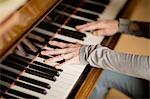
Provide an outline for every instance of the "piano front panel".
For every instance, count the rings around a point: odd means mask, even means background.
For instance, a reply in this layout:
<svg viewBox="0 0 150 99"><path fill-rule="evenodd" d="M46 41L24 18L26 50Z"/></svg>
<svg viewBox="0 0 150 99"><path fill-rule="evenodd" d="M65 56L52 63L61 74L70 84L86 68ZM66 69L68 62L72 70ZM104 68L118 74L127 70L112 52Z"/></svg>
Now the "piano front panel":
<svg viewBox="0 0 150 99"><path fill-rule="evenodd" d="M51 10L55 7L53 6L57 6L57 4L62 0L44 0L44 3L43 0L28 0L26 4L16 11L17 12L11 13L15 15L16 14L18 20L14 24L12 27L13 28L7 29L9 30L5 33L0 33L0 57L2 57L10 47L14 44L16 40L21 39L19 38L25 34L28 29L32 27L32 25L36 22L40 20L41 17L41 20L46 11L50 10L51 8ZM9 20L8 18L8 22L9 24Z"/></svg>
<svg viewBox="0 0 150 99"><path fill-rule="evenodd" d="M52 66L56 65L56 64L64 62L64 60L53 63L45 64L44 60L54 56L50 55L46 56L40 54L41 51L46 49L49 50L55 49L60 47L53 46L47 43L52 40L61 42L70 43L74 43L78 42L78 43L87 45L90 44L100 44L104 37L98 36L100 37L94 36L89 32L81 33L75 30L76 25L94 21L98 18L102 16L107 12L107 8L113 4L112 2L116 2L118 0L104 0L100 2L97 0L82 0L80 1L76 0L68 1L70 0L65 0L43 19L43 21L39 22L36 27L33 28L25 37L22 41L18 43L14 49L11 54L10 54L1 62L0 67L2 73L0 75L1 79L0 80L1 82L0 87L1 87L0 92L3 98L31 98L40 99L38 98L45 99L63 99L67 98L77 81L86 67L86 66L79 64L64 65L61 69L57 69ZM126 0L120 0L123 2L121 6L119 5L118 9L121 9L125 3ZM111 19L115 18L113 15ZM116 13L116 11L113 12Z"/></svg>

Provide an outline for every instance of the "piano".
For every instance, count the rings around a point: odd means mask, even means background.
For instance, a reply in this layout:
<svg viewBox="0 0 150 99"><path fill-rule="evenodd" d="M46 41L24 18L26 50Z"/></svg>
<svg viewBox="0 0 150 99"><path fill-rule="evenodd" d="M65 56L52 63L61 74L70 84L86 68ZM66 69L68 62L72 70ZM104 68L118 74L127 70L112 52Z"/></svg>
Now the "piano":
<svg viewBox="0 0 150 99"><path fill-rule="evenodd" d="M58 48L47 43L50 41L56 41L68 43L78 43L86 45L91 45L100 44L111 47L112 49L119 36L120 35L112 37L93 36L90 31L83 33L76 31L75 26L81 24L83 24L101 19L114 19L118 17L125 6L129 2L126 0L27 0L24 4L20 5L17 9L6 18L2 22L1 27L14 13L19 13L18 19L20 22L14 25L10 28L4 33L0 33L0 72L0 97L2 98L20 99L24 98L37 99L74 99L72 98L79 99L87 98L91 94L92 90L97 78L101 71L100 69L93 68L90 66L85 66L80 64L66 65L59 69L54 68L53 65L63 62L65 60L54 63L46 64L45 65L44 60L54 56L45 56L40 54L41 51L45 49L53 49Z"/></svg>

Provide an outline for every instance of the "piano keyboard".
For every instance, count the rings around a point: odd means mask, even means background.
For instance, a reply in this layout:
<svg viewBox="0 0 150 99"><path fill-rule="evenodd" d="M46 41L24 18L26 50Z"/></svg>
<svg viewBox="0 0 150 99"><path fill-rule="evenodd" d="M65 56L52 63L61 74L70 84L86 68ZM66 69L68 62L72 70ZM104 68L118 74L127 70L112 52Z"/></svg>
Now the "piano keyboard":
<svg viewBox="0 0 150 99"><path fill-rule="evenodd" d="M0 73L1 80L0 87L1 87L0 91L1 97L6 98L20 99L21 98L44 99L66 99L69 94L76 83L76 82L84 70L86 66L80 64L76 64L66 65L59 69L54 68L53 66L59 63L65 62L63 60L58 62L47 64L44 63L45 59L47 59L54 56L48 55L50 56L45 56L40 54L41 50L49 49L48 50L59 48L47 43L52 40L61 42L70 43L78 43L87 45L92 44L98 44L102 41L104 37L100 37L94 36L89 32L81 33L75 30L75 26L79 24L83 24L89 22L95 21L99 18L100 19L108 18L110 19L114 19L120 10L126 2L126 0L87 0L65 0L40 23L33 29L19 45L17 45L13 52L7 56L7 58L2 61L0 65L1 75Z"/></svg>

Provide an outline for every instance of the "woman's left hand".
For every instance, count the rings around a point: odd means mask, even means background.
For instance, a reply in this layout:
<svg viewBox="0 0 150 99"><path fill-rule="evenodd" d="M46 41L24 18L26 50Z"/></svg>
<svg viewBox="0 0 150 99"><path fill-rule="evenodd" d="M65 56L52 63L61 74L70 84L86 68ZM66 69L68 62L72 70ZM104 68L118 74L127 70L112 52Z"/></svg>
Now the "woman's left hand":
<svg viewBox="0 0 150 99"><path fill-rule="evenodd" d="M67 64L80 63L79 60L79 53L81 46L80 44L70 44L54 41L50 41L49 44L51 45L60 47L62 49L57 49L42 51L41 54L44 55L57 55L54 57L50 58L46 60L45 59L45 63L51 63L63 60L64 60L66 61L60 64L54 66L57 68L61 68L62 65Z"/></svg>

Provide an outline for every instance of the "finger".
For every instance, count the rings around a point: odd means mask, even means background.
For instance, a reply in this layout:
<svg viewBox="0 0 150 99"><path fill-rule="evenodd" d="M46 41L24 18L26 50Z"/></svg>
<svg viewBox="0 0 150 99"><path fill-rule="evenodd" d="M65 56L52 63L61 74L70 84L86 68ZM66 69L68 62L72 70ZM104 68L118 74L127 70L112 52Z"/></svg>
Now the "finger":
<svg viewBox="0 0 150 99"><path fill-rule="evenodd" d="M79 30L80 29L87 26L94 24L96 22L90 22L92 23L88 23L81 25L77 25L76 28L77 29Z"/></svg>
<svg viewBox="0 0 150 99"><path fill-rule="evenodd" d="M78 30L81 32L83 32L91 30L99 29L100 26L96 23L93 23L89 25L86 25Z"/></svg>
<svg viewBox="0 0 150 99"><path fill-rule="evenodd" d="M52 45L57 46L61 48L70 47L76 47L76 45L74 44L69 44L61 42L53 41L49 41L49 44Z"/></svg>
<svg viewBox="0 0 150 99"><path fill-rule="evenodd" d="M60 55L46 60L45 61L46 64L55 62L60 61L64 59L64 58Z"/></svg>
<svg viewBox="0 0 150 99"><path fill-rule="evenodd" d="M65 54L68 53L73 52L77 49L75 48L65 48L63 49L56 49L43 51L40 53L43 55L50 55L48 54L53 55Z"/></svg>
<svg viewBox="0 0 150 99"><path fill-rule="evenodd" d="M68 65L68 64L72 63L72 59L70 59L60 64L55 65L54 67L58 69L64 68L63 67L64 65Z"/></svg>
<svg viewBox="0 0 150 99"><path fill-rule="evenodd" d="M62 68L63 68L64 65L72 64L76 63L74 64L80 64L79 57L78 55L74 57L70 59L69 59L66 61L60 64L56 64L55 67L55 68L59 68L57 69Z"/></svg>
<svg viewBox="0 0 150 99"><path fill-rule="evenodd" d="M43 55L49 55L49 52L52 51L47 49L43 51L41 51L42 56Z"/></svg>
<svg viewBox="0 0 150 99"><path fill-rule="evenodd" d="M68 54L60 55L49 59L44 62L48 63L64 60L62 59L68 60L74 57L75 55L75 53L70 53Z"/></svg>
<svg viewBox="0 0 150 99"><path fill-rule="evenodd" d="M99 29L103 29L107 28L107 24L106 24L102 21L97 21L99 22L94 22L88 25L86 25L79 29L80 32L85 32L86 31Z"/></svg>

